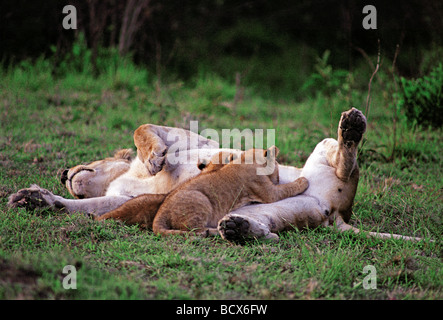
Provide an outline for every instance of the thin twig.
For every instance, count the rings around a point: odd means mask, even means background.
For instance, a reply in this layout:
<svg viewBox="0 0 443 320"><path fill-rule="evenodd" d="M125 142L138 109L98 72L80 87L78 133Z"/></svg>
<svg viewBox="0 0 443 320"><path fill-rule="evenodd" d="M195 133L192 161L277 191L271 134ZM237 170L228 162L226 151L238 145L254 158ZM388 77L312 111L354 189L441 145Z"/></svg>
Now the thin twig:
<svg viewBox="0 0 443 320"><path fill-rule="evenodd" d="M352 46L355 50L359 52L366 61L367 62L369 67L370 67L370 70L374 70L375 68L374 64L373 62L365 51L361 48L356 46ZM379 84L379 85L383 85L383 81L381 77L378 77L377 80Z"/></svg>
<svg viewBox="0 0 443 320"><path fill-rule="evenodd" d="M378 72L380 64L380 39L378 39L378 52L377 63L374 71L369 81L368 88L368 93L366 103L365 115L368 120L369 112L369 108L370 94L372 81L377 72Z"/></svg>

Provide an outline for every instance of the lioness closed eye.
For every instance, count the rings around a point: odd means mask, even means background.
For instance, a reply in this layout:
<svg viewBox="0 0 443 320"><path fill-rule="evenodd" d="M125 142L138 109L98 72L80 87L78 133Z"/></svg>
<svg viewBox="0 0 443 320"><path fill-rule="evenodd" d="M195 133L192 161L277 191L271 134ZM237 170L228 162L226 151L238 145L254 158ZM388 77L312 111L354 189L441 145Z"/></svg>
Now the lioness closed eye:
<svg viewBox="0 0 443 320"><path fill-rule="evenodd" d="M231 156L230 161L225 165L221 159L217 164L212 163L215 158L222 159L221 153L215 156L200 175L181 185L167 196L158 211L153 222L153 231L162 235L177 234L192 232L202 235L213 235L218 233L217 228L218 221L231 211L251 203L270 203L300 194L306 190L308 186L307 178L301 178L286 184L278 184L278 165L275 159L278 152L277 147L272 147L266 150L252 149L241 153L241 164ZM275 170L267 175L257 175L257 169L268 165L257 159L262 156L275 164Z"/></svg>

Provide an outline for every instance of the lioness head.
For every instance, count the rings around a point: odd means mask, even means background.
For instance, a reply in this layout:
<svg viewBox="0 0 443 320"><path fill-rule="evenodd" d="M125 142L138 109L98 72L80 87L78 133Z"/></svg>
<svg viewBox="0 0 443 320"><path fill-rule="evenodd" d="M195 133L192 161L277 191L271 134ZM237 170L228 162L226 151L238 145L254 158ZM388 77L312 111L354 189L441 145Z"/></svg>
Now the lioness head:
<svg viewBox="0 0 443 320"><path fill-rule="evenodd" d="M86 165L78 165L72 168L64 170L60 178L62 184L66 186L71 195L79 199L104 196L110 183L118 177L129 170L133 151L130 149L124 149L116 152L114 157L101 160L95 161Z"/></svg>

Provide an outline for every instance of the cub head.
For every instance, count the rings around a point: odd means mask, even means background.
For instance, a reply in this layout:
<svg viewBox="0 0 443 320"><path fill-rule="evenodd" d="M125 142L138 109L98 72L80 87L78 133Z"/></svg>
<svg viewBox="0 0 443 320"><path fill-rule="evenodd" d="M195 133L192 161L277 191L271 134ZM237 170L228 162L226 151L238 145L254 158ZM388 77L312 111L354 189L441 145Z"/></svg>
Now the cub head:
<svg viewBox="0 0 443 320"><path fill-rule="evenodd" d="M78 199L104 196L110 183L121 175L129 170L133 152L131 149L124 149L116 152L113 157L102 160L95 161L86 165L79 165L63 171L60 178L62 184L65 185L71 195Z"/></svg>
<svg viewBox="0 0 443 320"><path fill-rule="evenodd" d="M237 159L238 158L237 154L229 152L223 151L220 152L215 154L209 160L205 159L200 160L197 165L199 169L203 172L207 172L219 170L220 169L231 162Z"/></svg>
<svg viewBox="0 0 443 320"><path fill-rule="evenodd" d="M198 163L198 167L202 172L206 172L218 170L228 164L242 164L251 165L256 168L256 175L265 175L269 177L274 184L278 184L279 179L278 172L278 164L276 160L279 150L277 147L273 146L265 150L263 149L252 149L242 152L238 155L235 153L225 151L217 153L209 160L203 159Z"/></svg>

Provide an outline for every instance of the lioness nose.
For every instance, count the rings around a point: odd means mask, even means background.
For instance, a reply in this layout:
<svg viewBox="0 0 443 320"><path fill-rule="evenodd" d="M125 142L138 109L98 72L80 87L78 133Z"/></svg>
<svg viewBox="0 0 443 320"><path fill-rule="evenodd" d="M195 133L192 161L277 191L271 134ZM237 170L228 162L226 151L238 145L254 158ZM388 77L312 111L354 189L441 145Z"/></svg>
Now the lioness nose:
<svg viewBox="0 0 443 320"><path fill-rule="evenodd" d="M66 171L65 169L61 175L60 179L62 184L65 185L65 184L68 179L68 174L69 170L67 168Z"/></svg>

